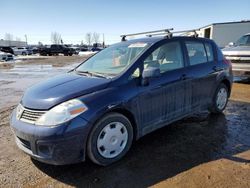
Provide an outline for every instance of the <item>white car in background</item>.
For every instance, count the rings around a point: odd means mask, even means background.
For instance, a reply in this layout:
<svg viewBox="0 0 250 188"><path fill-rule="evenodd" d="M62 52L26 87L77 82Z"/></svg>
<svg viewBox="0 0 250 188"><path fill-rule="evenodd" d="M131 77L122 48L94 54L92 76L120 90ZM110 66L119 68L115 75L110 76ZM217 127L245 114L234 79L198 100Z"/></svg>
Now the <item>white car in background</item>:
<svg viewBox="0 0 250 188"><path fill-rule="evenodd" d="M14 54L15 55L29 55L29 52L26 47L14 47L13 49L12 47Z"/></svg>
<svg viewBox="0 0 250 188"><path fill-rule="evenodd" d="M14 58L12 54L8 53L7 53L0 51L0 61L7 61L14 60Z"/></svg>
<svg viewBox="0 0 250 188"><path fill-rule="evenodd" d="M239 38L237 42L235 43L229 43L229 47L222 49L223 55L224 55L226 59L230 60L232 63L232 69L234 73L235 76L245 76L250 78L250 33L248 33Z"/></svg>

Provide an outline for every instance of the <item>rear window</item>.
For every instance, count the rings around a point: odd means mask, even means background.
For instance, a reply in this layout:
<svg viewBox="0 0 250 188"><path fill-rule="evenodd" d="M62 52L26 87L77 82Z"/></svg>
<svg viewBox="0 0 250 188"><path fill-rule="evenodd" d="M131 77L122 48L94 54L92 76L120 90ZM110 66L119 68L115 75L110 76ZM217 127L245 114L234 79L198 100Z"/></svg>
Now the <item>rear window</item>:
<svg viewBox="0 0 250 188"><path fill-rule="evenodd" d="M190 65L194 65L204 63L208 62L207 61L206 51L204 46L203 43L199 42L190 41L186 41L185 43L187 48L190 64Z"/></svg>

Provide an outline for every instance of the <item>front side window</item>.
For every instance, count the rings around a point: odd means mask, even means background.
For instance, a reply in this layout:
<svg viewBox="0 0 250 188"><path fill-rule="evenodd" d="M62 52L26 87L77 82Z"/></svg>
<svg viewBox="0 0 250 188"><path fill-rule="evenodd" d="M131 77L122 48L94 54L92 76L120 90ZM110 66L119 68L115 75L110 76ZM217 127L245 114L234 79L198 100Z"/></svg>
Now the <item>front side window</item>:
<svg viewBox="0 0 250 188"><path fill-rule="evenodd" d="M86 61L76 69L76 71L85 72L104 74L106 74L110 76L115 76L122 72L124 70L140 55L142 51L146 49L149 45L148 43L140 42L131 43L129 42L122 42L115 45L109 47L101 51Z"/></svg>
<svg viewBox="0 0 250 188"><path fill-rule="evenodd" d="M190 65L194 65L198 64L205 63L207 62L207 58L205 49L203 43L199 42L189 41L187 41L185 42L188 54Z"/></svg>
<svg viewBox="0 0 250 188"><path fill-rule="evenodd" d="M247 35L243 36L236 42L236 46L250 46L250 35Z"/></svg>
<svg viewBox="0 0 250 188"><path fill-rule="evenodd" d="M144 64L144 68L151 67L157 67L159 68L161 73L172 70L181 68L184 66L182 53L181 46L179 42L170 42L161 46L155 50L145 59Z"/></svg>

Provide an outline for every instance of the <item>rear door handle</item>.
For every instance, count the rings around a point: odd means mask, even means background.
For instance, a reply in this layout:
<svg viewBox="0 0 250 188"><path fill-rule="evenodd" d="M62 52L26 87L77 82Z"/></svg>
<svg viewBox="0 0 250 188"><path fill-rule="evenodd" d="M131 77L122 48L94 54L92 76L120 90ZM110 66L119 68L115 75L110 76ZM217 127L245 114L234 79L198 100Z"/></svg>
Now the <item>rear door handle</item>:
<svg viewBox="0 0 250 188"><path fill-rule="evenodd" d="M180 78L180 80L186 80L187 79L187 75L186 74L182 74Z"/></svg>

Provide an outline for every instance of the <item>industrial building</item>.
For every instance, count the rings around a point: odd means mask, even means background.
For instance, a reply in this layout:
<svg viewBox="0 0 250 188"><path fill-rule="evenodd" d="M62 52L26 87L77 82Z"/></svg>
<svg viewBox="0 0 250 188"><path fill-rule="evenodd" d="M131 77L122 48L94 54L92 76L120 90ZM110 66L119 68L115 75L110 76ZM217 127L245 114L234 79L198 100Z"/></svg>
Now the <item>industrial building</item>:
<svg viewBox="0 0 250 188"><path fill-rule="evenodd" d="M215 23L202 27L197 30L197 35L198 33L199 37L204 37L212 39L217 43L219 47L223 48L231 42L235 42L238 39L243 35L247 33L250 33L250 20L246 20L246 21L233 22Z"/></svg>

